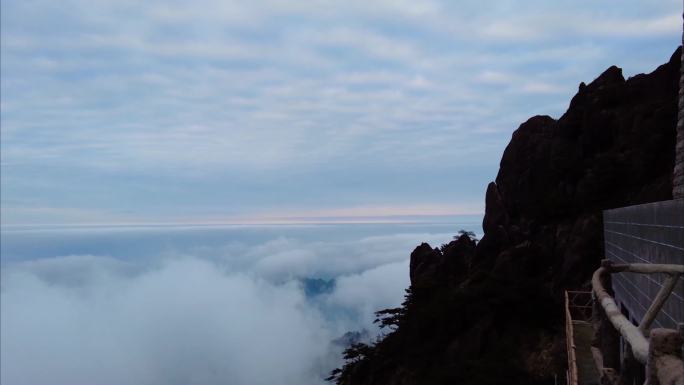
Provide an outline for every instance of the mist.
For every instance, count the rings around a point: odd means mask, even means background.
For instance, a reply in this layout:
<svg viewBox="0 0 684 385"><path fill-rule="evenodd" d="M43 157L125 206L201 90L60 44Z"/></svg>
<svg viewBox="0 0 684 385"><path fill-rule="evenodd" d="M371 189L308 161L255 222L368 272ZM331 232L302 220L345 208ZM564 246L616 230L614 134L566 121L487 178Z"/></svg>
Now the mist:
<svg viewBox="0 0 684 385"><path fill-rule="evenodd" d="M413 246L424 240L449 239L447 234L398 234L332 242L310 241L279 237L254 245L226 245L198 248L188 251L125 259L99 255L73 255L14 262L2 265L1 312L1 380L3 384L199 384L321 384L330 370L340 365L340 347L331 342L348 331L367 330L373 337L381 333L372 322L374 310L400 305L408 283L408 258ZM320 277L336 279L335 290L307 299L297 278Z"/></svg>
<svg viewBox="0 0 684 385"><path fill-rule="evenodd" d="M160 268L131 276L102 273L97 279L72 287L46 282L26 272L13 272L3 276L2 308L2 384L69 384L80 383L103 384L253 384L257 383L316 384L317 358L323 356L332 337L317 311L305 305L305 299L295 285L276 286L242 274L224 275L208 262L197 259L169 261Z"/></svg>

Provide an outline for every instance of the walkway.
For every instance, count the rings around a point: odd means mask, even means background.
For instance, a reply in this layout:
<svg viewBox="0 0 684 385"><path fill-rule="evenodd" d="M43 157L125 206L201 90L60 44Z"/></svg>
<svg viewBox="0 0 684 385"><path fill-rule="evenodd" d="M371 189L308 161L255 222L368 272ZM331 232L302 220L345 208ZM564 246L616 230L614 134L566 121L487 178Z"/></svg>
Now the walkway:
<svg viewBox="0 0 684 385"><path fill-rule="evenodd" d="M592 303L591 292L571 291L566 291L565 297L566 313L566 331L567 343L570 348L568 350L568 385L600 385L600 375L593 357L591 345L594 333L591 322Z"/></svg>
<svg viewBox="0 0 684 385"><path fill-rule="evenodd" d="M600 385L600 375L596 366L591 349L591 345L593 337L593 330L592 326L589 322L577 320L573 320L572 323L574 339L578 377L578 385Z"/></svg>

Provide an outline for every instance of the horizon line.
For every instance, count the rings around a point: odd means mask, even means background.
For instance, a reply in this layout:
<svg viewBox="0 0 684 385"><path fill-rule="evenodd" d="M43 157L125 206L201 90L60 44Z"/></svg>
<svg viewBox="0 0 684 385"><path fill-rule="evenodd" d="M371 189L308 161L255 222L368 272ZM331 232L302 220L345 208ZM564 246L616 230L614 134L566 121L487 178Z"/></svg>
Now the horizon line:
<svg viewBox="0 0 684 385"><path fill-rule="evenodd" d="M245 226L312 225L361 224L455 224L459 222L417 220L430 218L441 219L460 217L481 217L485 213L463 213L458 214L421 215L419 214L409 215L363 216L317 217L258 218L241 220L237 219L221 221L184 221L114 222L82 222L60 223L16 223L10 224L0 223L0 229L41 227L60 228L67 228L90 227L96 228L113 227L198 227L225 226Z"/></svg>

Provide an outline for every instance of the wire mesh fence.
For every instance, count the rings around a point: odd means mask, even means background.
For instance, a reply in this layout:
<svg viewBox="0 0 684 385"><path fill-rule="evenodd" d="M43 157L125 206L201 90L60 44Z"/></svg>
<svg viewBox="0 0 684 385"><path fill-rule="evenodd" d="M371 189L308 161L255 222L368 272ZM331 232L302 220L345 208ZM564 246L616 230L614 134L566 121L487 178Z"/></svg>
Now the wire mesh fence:
<svg viewBox="0 0 684 385"><path fill-rule="evenodd" d="M618 264L639 263L674 264L684 264L684 200L673 200L604 211L604 237L606 257ZM666 277L659 274L654 275L623 273L614 275L613 280L616 301L633 322L639 322L647 311L649 305L662 287ZM680 280L654 322L652 327L676 328L677 322L684 322L684 278Z"/></svg>

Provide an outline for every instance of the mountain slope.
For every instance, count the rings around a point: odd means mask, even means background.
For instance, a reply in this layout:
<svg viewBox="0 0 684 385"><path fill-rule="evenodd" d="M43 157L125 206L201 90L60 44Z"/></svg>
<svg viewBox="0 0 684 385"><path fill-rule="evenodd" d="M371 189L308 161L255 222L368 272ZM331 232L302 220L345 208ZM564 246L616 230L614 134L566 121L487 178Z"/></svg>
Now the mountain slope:
<svg viewBox="0 0 684 385"><path fill-rule="evenodd" d="M679 48L669 61L651 73L624 80L620 68L611 67L588 85L581 84L566 113L558 120L538 115L520 125L503 154L497 179L487 187L483 239L477 244L466 235L437 250L424 243L411 253L411 285L403 307L380 314L383 323L395 330L372 347L357 346L349 351L347 364L336 378L338 384L352 385L389 384L552 384L556 373L562 381L565 371L564 364L562 290L584 286L602 258L602 210L634 204L671 199L680 54Z"/></svg>

